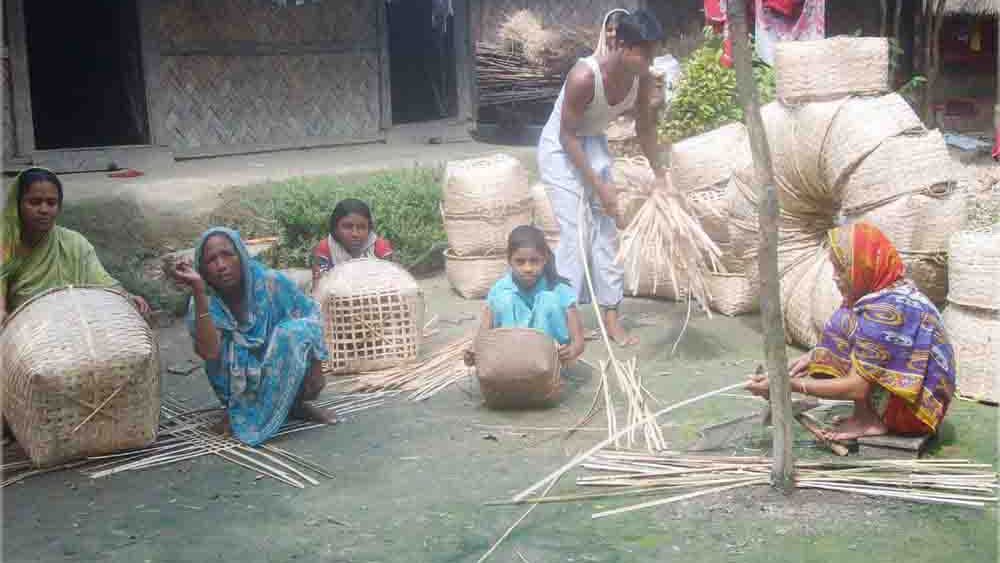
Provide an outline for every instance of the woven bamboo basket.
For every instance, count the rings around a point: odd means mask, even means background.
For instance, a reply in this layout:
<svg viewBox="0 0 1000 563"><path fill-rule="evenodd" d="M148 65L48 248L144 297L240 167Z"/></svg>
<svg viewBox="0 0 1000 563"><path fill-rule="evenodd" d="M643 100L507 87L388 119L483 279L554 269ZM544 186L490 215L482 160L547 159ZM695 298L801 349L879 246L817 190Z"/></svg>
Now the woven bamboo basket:
<svg viewBox="0 0 1000 563"><path fill-rule="evenodd" d="M859 94L868 95L889 92L889 45L887 39L879 37L835 37L826 39L810 41L784 41L777 44L775 56L776 85L777 97L786 102L814 101Z"/></svg>
<svg viewBox="0 0 1000 563"><path fill-rule="evenodd" d="M937 129L925 133L896 136L886 139L851 172L846 181L843 192L843 212L849 215L859 214L872 207L880 205L909 193L918 193L925 190L936 191L936 187L954 182L956 175L953 162L941 133Z"/></svg>
<svg viewBox="0 0 1000 563"><path fill-rule="evenodd" d="M24 303L8 318L0 335L0 372L3 378L3 412L17 440L35 465L48 466L79 458L146 446L156 440L160 403L160 370L157 344L150 328L124 295L112 289L67 287L44 292Z"/></svg>
<svg viewBox="0 0 1000 563"><path fill-rule="evenodd" d="M1000 226L992 230L974 231L964 231L951 236L948 270L948 301L953 304L1000 312L1000 247Z"/></svg>
<svg viewBox="0 0 1000 563"><path fill-rule="evenodd" d="M531 186L531 193L533 205L533 217L532 224L547 234L557 234L561 231L549 198L546 189L545 185L539 182Z"/></svg>
<svg viewBox="0 0 1000 563"><path fill-rule="evenodd" d="M517 409L550 406L558 401L561 386L560 367L557 344L551 337L539 331L521 328L502 328L479 333L474 346L477 366L476 373L486 405L491 408L504 409Z"/></svg>
<svg viewBox="0 0 1000 563"><path fill-rule="evenodd" d="M376 259L359 259L349 261L335 268L321 278L317 290L324 317L324 334L330 357L326 370L333 375L373 371L397 366L417 359L422 339L424 304L423 292L411 275L398 265L388 261Z"/></svg>
<svg viewBox="0 0 1000 563"><path fill-rule="evenodd" d="M672 185L681 192L685 192L713 187L728 180L733 171L752 166L752 158L747 131L743 124L734 123L676 143L671 148L670 172Z"/></svg>
<svg viewBox="0 0 1000 563"><path fill-rule="evenodd" d="M943 319L956 354L958 369L958 379L957 384L959 391L965 395L996 400L1000 399L1000 312L951 305L943 312Z"/></svg>
<svg viewBox="0 0 1000 563"><path fill-rule="evenodd" d="M532 224L532 207L527 205L518 210L506 215L456 215L442 212L444 226L449 245L453 253L462 256L479 256L506 252L510 232L517 226Z"/></svg>
<svg viewBox="0 0 1000 563"><path fill-rule="evenodd" d="M504 254L497 254L486 256L458 256L449 249L445 251L446 265L446 275L452 287L463 297L467 299L480 299L486 296L494 284L507 272L508 263Z"/></svg>
<svg viewBox="0 0 1000 563"><path fill-rule="evenodd" d="M813 326L816 332L821 335L828 321L843 304L843 297L834 280L833 264L826 258L820 265L816 275L812 302L811 313L813 320Z"/></svg>
<svg viewBox="0 0 1000 563"><path fill-rule="evenodd" d="M961 230L965 223L967 198L962 194L954 190L951 185L939 185L923 192L904 195L863 214L858 218L876 224L901 252L918 253L938 253L947 252L950 237ZM849 220L857 219L850 216Z"/></svg>
<svg viewBox="0 0 1000 563"><path fill-rule="evenodd" d="M917 287L924 294L935 304L943 307L948 300L949 291L948 258L946 253L909 253L901 252L901 256L906 267L906 275Z"/></svg>
<svg viewBox="0 0 1000 563"><path fill-rule="evenodd" d="M684 193L684 196L694 216L699 222L708 236L716 243L724 243L730 241L729 224L729 212L730 204L727 198L727 187L723 185L706 189Z"/></svg>
<svg viewBox="0 0 1000 563"><path fill-rule="evenodd" d="M742 273L713 273L707 275L706 280L711 294L709 307L713 310L727 316L733 316L755 312L759 310L759 290L754 284L752 280Z"/></svg>
<svg viewBox="0 0 1000 563"><path fill-rule="evenodd" d="M514 157L502 153L489 156L450 162L446 165L442 198L442 207L446 214L455 215L488 216L508 215L521 211L530 206L532 197L527 172L521 163Z"/></svg>
<svg viewBox="0 0 1000 563"><path fill-rule="evenodd" d="M887 140L905 133L916 133L924 131L923 124L910 105L897 93L873 98L851 98L840 108L827 131L820 157L821 173L827 185L840 189L846 184L846 177L869 155ZM893 170L901 170L901 163L894 163Z"/></svg>
<svg viewBox="0 0 1000 563"><path fill-rule="evenodd" d="M781 299L787 339L789 343L796 343L811 349L819 343L822 327L817 328L817 324L823 324L830 314L821 315L823 321L817 322L813 306L813 301L818 281L823 270L823 264L828 262L825 251L818 247L804 254L805 258L788 267L781 279Z"/></svg>
<svg viewBox="0 0 1000 563"><path fill-rule="evenodd" d="M677 270L679 289L671 280L669 270L665 264L656 264L655 259L652 252L646 252L641 255L640 260L638 278L631 268L625 266L624 281L625 293L632 296L657 298L671 300L682 300L686 295L686 281L683 270Z"/></svg>

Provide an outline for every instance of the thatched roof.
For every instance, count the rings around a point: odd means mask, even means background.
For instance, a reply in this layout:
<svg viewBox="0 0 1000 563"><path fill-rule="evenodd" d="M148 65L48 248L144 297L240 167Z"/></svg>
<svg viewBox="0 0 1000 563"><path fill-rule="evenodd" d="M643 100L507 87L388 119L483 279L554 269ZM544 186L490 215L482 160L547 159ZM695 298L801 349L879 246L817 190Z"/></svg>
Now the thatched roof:
<svg viewBox="0 0 1000 563"><path fill-rule="evenodd" d="M1000 14L1000 0L946 0L945 9L945 14L991 14L993 15Z"/></svg>

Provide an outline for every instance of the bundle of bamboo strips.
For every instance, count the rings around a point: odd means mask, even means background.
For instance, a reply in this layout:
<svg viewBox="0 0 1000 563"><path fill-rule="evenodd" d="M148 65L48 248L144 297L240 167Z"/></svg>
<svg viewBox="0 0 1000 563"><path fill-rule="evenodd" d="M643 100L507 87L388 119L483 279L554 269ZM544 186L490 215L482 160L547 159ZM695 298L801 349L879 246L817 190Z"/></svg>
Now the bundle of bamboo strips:
<svg viewBox="0 0 1000 563"><path fill-rule="evenodd" d="M638 375L636 357L624 363L618 360L604 324L603 314L596 300L591 300L605 347L608 353L608 360L601 363L601 376L599 392L603 394L609 439L616 447L620 447L620 438L624 437L628 447L634 447L637 440L636 435L637 430L641 430L646 449L652 451L665 449L666 445L662 432L648 406L647 397L652 398L651 394L642 386L641 379ZM627 429L619 433L608 374L609 370L614 373L619 389L625 400L627 407ZM588 206L586 200L581 199L578 208L578 225L588 224L587 217ZM588 261L584 260L585 279L591 295L596 295ZM582 256L587 256L587 249L584 237L584 229L578 229L578 250ZM591 413L595 412L592 405Z"/></svg>
<svg viewBox="0 0 1000 563"><path fill-rule="evenodd" d="M158 467L207 455L215 455L240 466L299 488L304 488L305 484L319 484L304 469L331 479L332 475L320 466L284 449L268 444L255 448L243 444L230 436L221 436L210 430L222 420L223 409L216 407L188 410L175 399L164 397L161 403L161 417L157 441L147 447L89 458L50 468L35 469L19 449L11 448L4 452L5 463L1 467L4 477L0 488L40 474L77 467L90 478L107 477L121 472ZM338 416L345 417L384 404L385 400L397 394L391 391L371 394L343 394L317 400L313 404L319 408L334 409ZM289 420L275 436L280 436L326 426L323 424Z"/></svg>
<svg viewBox="0 0 1000 563"><path fill-rule="evenodd" d="M412 401L420 401L430 398L451 385L469 376L468 368L464 365L463 354L472 344L475 335L468 335L454 341L425 359L416 363L383 370L359 374L355 376L339 378L333 385L349 393L366 393L390 390L395 390L409 392L408 399Z"/></svg>
<svg viewBox="0 0 1000 563"><path fill-rule="evenodd" d="M695 298L710 317L709 301L711 294L706 275L708 271L724 272L725 268L720 261L722 252L690 212L683 197L671 188L668 180L664 180L665 184L655 189L622 234L622 243L617 260L630 270L632 280L640 280L643 253L654 253L653 259L648 261L657 269L653 278L660 277L660 268L665 268L675 288L687 287L687 299ZM631 287L629 291L636 292L638 287Z"/></svg>
<svg viewBox="0 0 1000 563"><path fill-rule="evenodd" d="M772 460L766 457L744 456L696 456L667 452L656 454L635 451L603 450L592 455L580 466L594 473L577 478L576 484L592 491L539 498L524 498L490 504L527 504L578 501L600 498L667 494L663 498L596 513L591 517L598 518L671 503L747 486L768 484ZM922 503L981 508L997 502L998 475L990 464L981 464L962 459L876 460L837 460L803 460L796 463L796 484L798 488L837 491Z"/></svg>

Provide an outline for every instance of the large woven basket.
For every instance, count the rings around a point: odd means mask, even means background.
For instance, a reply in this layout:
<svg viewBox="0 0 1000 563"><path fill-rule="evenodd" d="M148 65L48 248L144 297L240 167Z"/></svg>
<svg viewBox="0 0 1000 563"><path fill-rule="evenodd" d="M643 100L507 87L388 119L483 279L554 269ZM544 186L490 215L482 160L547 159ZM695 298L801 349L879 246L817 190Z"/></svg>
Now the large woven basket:
<svg viewBox="0 0 1000 563"><path fill-rule="evenodd" d="M820 156L821 171L826 185L838 187L845 185L847 175L857 168L863 160L887 140L905 133L915 134L924 130L922 122L902 96L894 93L874 98L852 98L842 105L834 118L824 139ZM895 162L892 170L902 170L903 163Z"/></svg>
<svg viewBox="0 0 1000 563"><path fill-rule="evenodd" d="M727 316L733 316L755 312L759 309L759 290L754 284L752 280L742 273L710 273L705 277L711 294L710 299L710 308L715 311Z"/></svg>
<svg viewBox="0 0 1000 563"><path fill-rule="evenodd" d="M798 102L828 99L854 94L872 95L889 91L889 45L887 39L879 37L856 38L852 37L836 37L827 39L808 41L784 41L777 44L775 56L776 85L777 97L787 102Z"/></svg>
<svg viewBox="0 0 1000 563"><path fill-rule="evenodd" d="M681 192L705 189L727 181L733 172L753 165L747 131L743 124L735 123L675 143L671 148L670 172L672 185Z"/></svg>
<svg viewBox="0 0 1000 563"><path fill-rule="evenodd" d="M963 231L951 237L948 270L948 302L958 305L1000 312L1000 253L1000 226L993 230L973 231Z"/></svg>
<svg viewBox="0 0 1000 563"><path fill-rule="evenodd" d="M1000 399L1000 312L963 307L958 305L949 305L943 314L943 318L956 354L958 369L957 384L959 391L966 395L996 400Z"/></svg>
<svg viewBox="0 0 1000 563"><path fill-rule="evenodd" d="M526 205L507 214L497 215L476 215L472 214L456 215L442 212L444 226L450 249L458 256L478 256L506 252L509 234L515 227L532 224L532 207Z"/></svg>
<svg viewBox="0 0 1000 563"><path fill-rule="evenodd" d="M967 216L966 212L967 198L947 184L942 184L923 192L904 195L862 214L859 218L875 224L893 243L900 252L925 253L947 253L950 237L963 228ZM848 217L852 222L856 217Z"/></svg>
<svg viewBox="0 0 1000 563"><path fill-rule="evenodd" d="M532 224L547 234L553 234L557 236L560 231L560 227L549 198L544 184L538 182L531 186L531 193L533 205L533 213Z"/></svg>
<svg viewBox="0 0 1000 563"><path fill-rule="evenodd" d="M21 305L9 318L0 333L0 372L3 378L3 412L18 442L37 466L48 466L79 458L146 446L156 439L160 402L160 370L157 344L150 328L125 296L113 289L68 287L44 292Z"/></svg>
<svg viewBox="0 0 1000 563"><path fill-rule="evenodd" d="M476 371L483 397L488 407L502 409L517 409L549 406L558 401L561 386L560 367L557 344L551 337L539 331L520 328L501 328L480 333L475 341Z"/></svg>
<svg viewBox="0 0 1000 563"><path fill-rule="evenodd" d="M531 204L531 193L527 172L522 164L514 157L502 154L450 162L446 165L442 198L442 206L445 213L453 215L491 216L506 215L529 208Z"/></svg>
<svg viewBox="0 0 1000 563"><path fill-rule="evenodd" d="M422 339L424 304L423 294L418 284L408 272L392 262L376 259L356 259L339 265L321 278L317 290L317 295L322 307L325 328L324 333L330 357L326 370L334 375L378 370L397 366L416 359Z"/></svg>
<svg viewBox="0 0 1000 563"><path fill-rule="evenodd" d="M908 193L917 193L926 190L937 192L936 186L953 183L956 177L955 166L940 131L935 130L916 134L902 135L886 139L851 172L844 187L843 196L843 212L848 215L858 214Z"/></svg>
<svg viewBox="0 0 1000 563"><path fill-rule="evenodd" d="M506 272L508 268L508 262L504 254L497 254L486 256L458 256L449 249L445 251L446 265L446 275L452 287L463 297L467 299L480 299L486 296L491 288Z"/></svg>

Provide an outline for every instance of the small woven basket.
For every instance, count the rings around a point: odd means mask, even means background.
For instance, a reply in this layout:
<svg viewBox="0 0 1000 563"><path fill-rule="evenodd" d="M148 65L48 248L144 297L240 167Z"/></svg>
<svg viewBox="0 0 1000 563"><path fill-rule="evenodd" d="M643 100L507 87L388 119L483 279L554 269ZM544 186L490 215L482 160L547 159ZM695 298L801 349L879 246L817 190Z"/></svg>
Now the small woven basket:
<svg viewBox="0 0 1000 563"><path fill-rule="evenodd" d="M483 332L479 334L474 345L478 378L484 401L488 407L500 409L520 409L550 406L558 401L561 386L560 367L557 344L551 337L539 331L521 328L502 328Z"/></svg>
<svg viewBox="0 0 1000 563"><path fill-rule="evenodd" d="M156 439L160 402L160 369L157 343L149 326L122 293L109 288L67 287L43 292L21 305L7 320L0 334L0 372L3 378L3 412L17 440L36 466L49 466L80 458L146 446Z"/></svg>
<svg viewBox="0 0 1000 563"><path fill-rule="evenodd" d="M445 268L447 277L452 287L463 297L467 299L481 299L485 297L491 288L506 272L508 268L508 262L504 254L497 254L486 256L457 256L449 248L445 253L446 263Z"/></svg>
<svg viewBox="0 0 1000 563"><path fill-rule="evenodd" d="M1000 312L976 309L949 304L942 316L955 351L958 366L957 385L960 392L965 395L996 400L1000 399Z"/></svg>
<svg viewBox="0 0 1000 563"><path fill-rule="evenodd" d="M879 37L835 37L826 39L809 41L784 41L777 44L775 55L776 84L777 98L787 102L813 101L858 94L868 95L889 92L889 45L887 39Z"/></svg>
<svg viewBox="0 0 1000 563"><path fill-rule="evenodd" d="M740 123L734 123L678 142L671 147L670 170L672 185L682 193L709 188L728 180L733 171L742 169L753 165L748 135L745 126Z"/></svg>
<svg viewBox="0 0 1000 563"><path fill-rule="evenodd" d="M514 157L504 154L498 154L489 156L450 162L446 165L442 198L442 207L445 213L455 215L489 216L506 215L521 210L530 205L531 193L527 172L522 164Z"/></svg>
<svg viewBox="0 0 1000 563"><path fill-rule="evenodd" d="M711 294L710 301L710 306L712 310L727 316L733 316L755 312L759 309L759 291L754 285L752 280L742 273L720 273L714 272L707 275L706 280Z"/></svg>
<svg viewBox="0 0 1000 563"><path fill-rule="evenodd" d="M325 337L330 357L326 370L333 374L345 374L379 370L397 366L417 359L422 339L424 304L422 291L412 276L401 267L391 262L377 259L355 259L339 265L321 278L317 291L324 317Z"/></svg>
<svg viewBox="0 0 1000 563"><path fill-rule="evenodd" d="M994 230L968 231L957 233L951 237L948 270L948 302L958 305L1000 312L1000 246L1000 226Z"/></svg>

